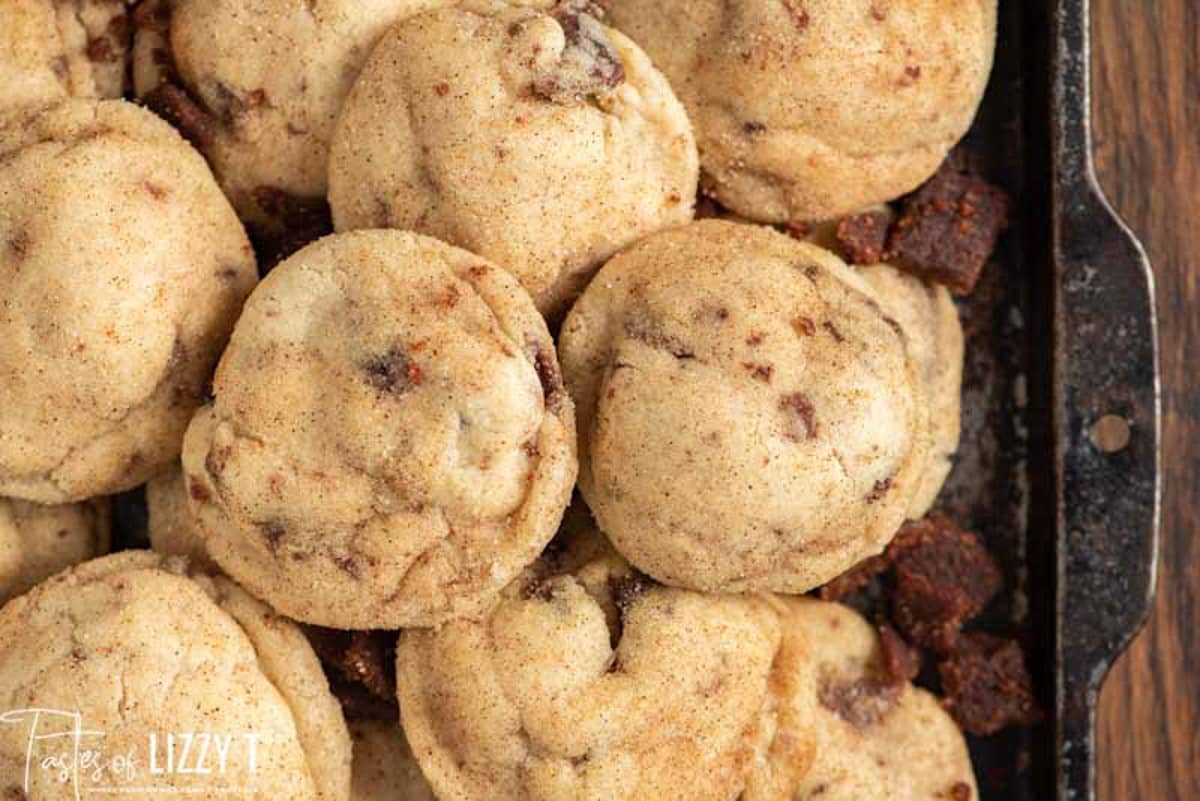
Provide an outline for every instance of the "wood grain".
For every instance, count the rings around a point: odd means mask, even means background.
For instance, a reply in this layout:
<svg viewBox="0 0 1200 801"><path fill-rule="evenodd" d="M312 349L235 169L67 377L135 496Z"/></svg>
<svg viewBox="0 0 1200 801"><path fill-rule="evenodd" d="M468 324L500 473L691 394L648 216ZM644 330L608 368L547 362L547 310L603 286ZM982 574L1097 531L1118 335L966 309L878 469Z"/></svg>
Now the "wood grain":
<svg viewBox="0 0 1200 801"><path fill-rule="evenodd" d="M1100 801L1198 801L1200 797L1200 525L1200 286L1200 2L1190 0L1093 0L1093 110L1097 171L1110 199L1147 247L1156 275L1162 361L1165 489L1162 524L1162 550L1157 601L1149 624L1111 673L1102 692L1099 723Z"/></svg>

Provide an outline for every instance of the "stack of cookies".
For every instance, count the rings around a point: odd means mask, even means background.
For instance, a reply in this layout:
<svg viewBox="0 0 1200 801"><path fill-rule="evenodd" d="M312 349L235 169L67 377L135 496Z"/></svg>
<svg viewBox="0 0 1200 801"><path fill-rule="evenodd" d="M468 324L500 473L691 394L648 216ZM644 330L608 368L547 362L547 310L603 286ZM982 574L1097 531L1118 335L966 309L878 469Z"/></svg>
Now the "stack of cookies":
<svg viewBox="0 0 1200 801"><path fill-rule="evenodd" d="M641 801L974 800L978 796L963 733L935 697L912 685L914 651L846 606L805 596L884 550L904 524L932 508L958 446L964 336L950 291L969 292L1003 222L1003 199L943 161L970 125L991 69L996 0L0 0L0 601L0 722L0 799L69 799L101 794L306 801ZM151 549L111 549L109 496L145 486ZM207 773L163 745L186 732L226 744ZM103 755L76 772L31 755L60 750L66 736Z"/></svg>

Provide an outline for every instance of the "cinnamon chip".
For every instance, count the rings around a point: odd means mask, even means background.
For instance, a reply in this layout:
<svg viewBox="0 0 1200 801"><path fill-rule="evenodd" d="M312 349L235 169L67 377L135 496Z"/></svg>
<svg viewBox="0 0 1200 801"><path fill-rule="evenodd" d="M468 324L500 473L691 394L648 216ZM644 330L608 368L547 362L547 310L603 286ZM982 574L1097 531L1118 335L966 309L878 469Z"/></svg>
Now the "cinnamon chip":
<svg viewBox="0 0 1200 801"><path fill-rule="evenodd" d="M882 260L888 234L890 217L887 213L879 211L871 211L843 218L838 223L835 235L846 261L855 265L866 265L877 264Z"/></svg>

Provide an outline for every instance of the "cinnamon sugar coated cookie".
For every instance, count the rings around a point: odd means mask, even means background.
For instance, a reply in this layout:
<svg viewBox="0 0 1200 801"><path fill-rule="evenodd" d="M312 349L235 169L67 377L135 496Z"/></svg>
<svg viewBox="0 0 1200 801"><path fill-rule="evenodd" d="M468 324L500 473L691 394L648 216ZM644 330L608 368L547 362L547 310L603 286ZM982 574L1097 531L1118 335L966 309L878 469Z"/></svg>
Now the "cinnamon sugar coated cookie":
<svg viewBox="0 0 1200 801"><path fill-rule="evenodd" d="M645 239L607 263L568 316L559 339L565 379L578 408L582 493L617 550L638 568L668 584L706 590L803 592L825 582L885 546L903 521L922 480L929 444L927 407L920 367L899 324L885 314L862 279L831 253L764 228L707 219Z"/></svg>
<svg viewBox="0 0 1200 801"><path fill-rule="evenodd" d="M417 764L398 722L392 721L358 720L348 723L353 745L353 771L351 801L437 801Z"/></svg>
<svg viewBox="0 0 1200 801"><path fill-rule="evenodd" d="M403 724L416 757L438 797L460 801L554 801L558 799L737 799L746 786L750 766L772 747L775 700L770 687L781 635L778 620L766 601L729 595L708 595L664 587L631 569L598 535L585 531L562 542L508 588L492 614L479 622L454 622L436 630L404 631L397 654L397 676Z"/></svg>
<svg viewBox="0 0 1200 801"><path fill-rule="evenodd" d="M205 546L203 534L191 511L187 487L180 466L174 466L147 482L145 492L149 540L152 548L162 554L187 556L196 564L207 564L211 562Z"/></svg>
<svg viewBox="0 0 1200 801"><path fill-rule="evenodd" d="M107 553L111 538L111 521L109 504L105 499L82 503L47 506L10 499L0 499L0 603L26 591L42 580L73 565Z"/></svg>
<svg viewBox="0 0 1200 801"><path fill-rule="evenodd" d="M603 0L609 22L641 45L667 77L685 105L695 127L707 189L727 207L750 218L765 222L826 219L906 194L928 179L971 124L991 70L996 27L996 0Z"/></svg>
<svg viewBox="0 0 1200 801"><path fill-rule="evenodd" d="M297 198L291 203L323 201L329 145L337 113L358 72L378 37L392 24L412 14L444 4L446 0L323 0L317 3L276 0L146 0L139 9L134 61L135 88L140 99L178 124L211 161L220 183L242 216L257 223L279 224L276 197Z"/></svg>
<svg viewBox="0 0 1200 801"><path fill-rule="evenodd" d="M925 388L925 396L929 405L930 443L927 466L907 514L910 519L920 518L930 510L953 466L953 459L958 447L961 429L961 400L965 342L959 315L948 290L942 285L928 283L888 265L871 265L857 270L871 287L882 309L900 324L907 336L911 351L918 362Z"/></svg>
<svg viewBox="0 0 1200 801"><path fill-rule="evenodd" d="M135 550L89 562L57 576L0 609L0 693L7 715L0 732L0 792L4 797L57 800L116 792L125 797L147 801L179 793L215 799L233 794L255 801L348 801L350 785L350 742L342 716L313 652L298 628L243 592L228 579L191 572L186 561ZM72 731L72 722L55 716L53 709L76 715L81 730L95 733L80 743L100 753L132 757L128 771L106 758L76 776L75 783L64 783L58 772L35 760L27 777L25 771L32 725L39 733ZM162 770L164 751L157 751L159 772L151 771L149 745L152 733L164 749L167 733L203 733L228 737L222 773L202 776ZM19 710L44 710L37 721Z"/></svg>
<svg viewBox="0 0 1200 801"><path fill-rule="evenodd" d="M469 0L452 7L412 17L385 35L363 70L341 113L330 158L330 201L337 230L374 227L409 229L435 236L479 254L512 271L547 315L561 314L605 258L649 232L691 220L698 166L691 125L666 81L636 45L589 14L589 3L570 0L513 5L485 0Z"/></svg>
<svg viewBox="0 0 1200 801"><path fill-rule="evenodd" d="M281 612L306 622L339 628L388 628L435 624L456 616L478 613L537 555L552 536L568 502L577 472L573 405L562 385L553 341L527 294L508 273L471 254L432 239L398 231L368 231L325 237L274 269L248 301L214 379L215 401L200 412L189 427L183 457L189 494L210 554L223 569Z"/></svg>
<svg viewBox="0 0 1200 801"><path fill-rule="evenodd" d="M866 798L894 801L975 801L979 798L970 758L962 733L934 696L889 672L876 629L849 607L806 598L779 599L786 647L792 649L790 680L796 685L787 716L802 723L816 744L810 764L789 799L796 801L855 801Z"/></svg>
<svg viewBox="0 0 1200 801"><path fill-rule="evenodd" d="M201 157L165 123L148 112L123 101L72 100L42 113L0 116L0 338L0 494L46 503L78 500L135 487L178 458L183 433L242 304L257 279L254 258L243 229Z"/></svg>
<svg viewBox="0 0 1200 801"><path fill-rule="evenodd" d="M126 87L126 61L130 40L129 3L124 0L0 0L0 112L17 107L49 104L70 97L93 98L120 98Z"/></svg>

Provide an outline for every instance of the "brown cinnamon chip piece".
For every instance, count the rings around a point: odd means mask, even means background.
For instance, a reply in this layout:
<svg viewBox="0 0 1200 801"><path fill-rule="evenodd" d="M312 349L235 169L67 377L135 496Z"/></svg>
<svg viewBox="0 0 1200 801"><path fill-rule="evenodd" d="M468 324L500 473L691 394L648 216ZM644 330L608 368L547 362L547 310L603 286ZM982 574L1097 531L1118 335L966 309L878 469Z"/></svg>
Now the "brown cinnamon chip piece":
<svg viewBox="0 0 1200 801"><path fill-rule="evenodd" d="M398 396L421 384L423 380L422 370L416 362L412 361L406 351L399 347L392 347L386 353L369 358L362 366L367 383L379 391Z"/></svg>
<svg viewBox="0 0 1200 801"><path fill-rule="evenodd" d="M921 670L921 652L911 647L891 625L885 623L878 626L884 669L894 682L901 683L914 680Z"/></svg>
<svg viewBox="0 0 1200 801"><path fill-rule="evenodd" d="M955 652L938 666L947 708L966 732L979 736L990 735L1009 725L1029 725L1037 722L1042 716L1033 694L1031 680L1026 668L1023 651L1016 641L973 632L962 637Z"/></svg>
<svg viewBox="0 0 1200 801"><path fill-rule="evenodd" d="M785 435L788 439L798 442L804 439L814 439L818 433L818 427L815 408L807 395L801 392L797 392L784 396L779 403L780 409L787 415L788 419Z"/></svg>
<svg viewBox="0 0 1200 801"><path fill-rule="evenodd" d="M560 414L562 407L565 390L560 370L553 352L543 347L531 338L529 339L533 362L539 381L542 387L545 407L550 414Z"/></svg>
<svg viewBox="0 0 1200 801"><path fill-rule="evenodd" d="M619 86L625 79L624 67L603 26L592 14L594 10L592 3L579 0L565 0L551 13L562 28L566 41L560 62L546 74L535 80L531 89L535 95L559 104L575 103L590 98L595 98Z"/></svg>
<svg viewBox="0 0 1200 801"><path fill-rule="evenodd" d="M836 237L846 261L856 265L864 265L877 264L882 260L887 238L890 218L886 212L872 211L843 218L837 225Z"/></svg>
<svg viewBox="0 0 1200 801"><path fill-rule="evenodd" d="M896 584L892 600L892 618L898 629L913 643L944 653L952 650L964 622L978 614L1002 587L1002 574L976 534L963 531L945 516L936 513L924 519L906 524L887 551L895 570Z"/></svg>
<svg viewBox="0 0 1200 801"><path fill-rule="evenodd" d="M904 201L902 215L892 227L884 257L887 261L922 278L944 284L957 294L964 295L972 291L986 262L993 252L1000 233L1007 221L1007 196L1003 191L974 175L962 172L946 161L932 179Z"/></svg>
<svg viewBox="0 0 1200 801"><path fill-rule="evenodd" d="M819 699L822 705L859 729L864 729L879 722L890 712L904 689L903 683L868 678L849 682L825 682L819 692Z"/></svg>
<svg viewBox="0 0 1200 801"><path fill-rule="evenodd" d="M217 123L212 116L181 87L171 82L163 82L145 95L141 101L146 107L175 126L186 139L198 148L204 149L212 145L216 138Z"/></svg>

